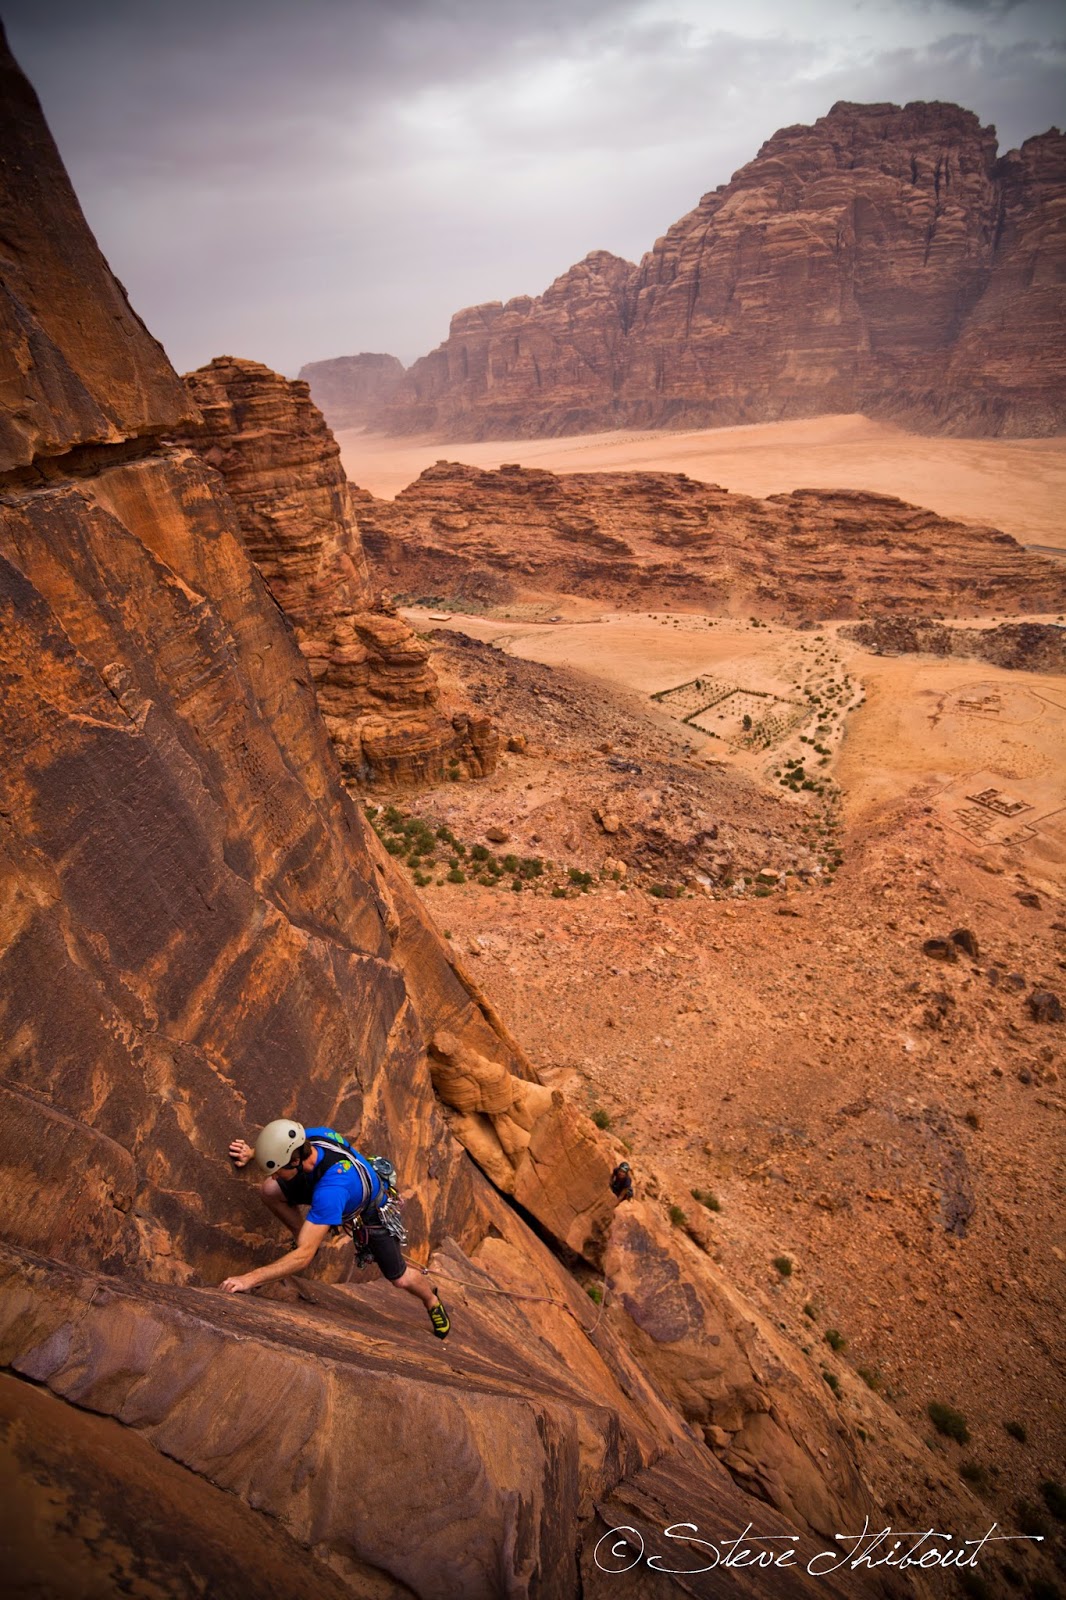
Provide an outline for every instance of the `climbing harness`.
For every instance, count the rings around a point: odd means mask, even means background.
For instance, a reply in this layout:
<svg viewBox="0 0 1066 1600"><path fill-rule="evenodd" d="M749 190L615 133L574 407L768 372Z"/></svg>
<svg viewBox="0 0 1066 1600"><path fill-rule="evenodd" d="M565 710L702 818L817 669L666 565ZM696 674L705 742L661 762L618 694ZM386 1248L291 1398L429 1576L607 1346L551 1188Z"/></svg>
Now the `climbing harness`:
<svg viewBox="0 0 1066 1600"><path fill-rule="evenodd" d="M370 1264L374 1259L371 1244L371 1229L379 1226L394 1238L402 1249L408 1243L408 1234L401 1215L404 1201L397 1187L395 1168L391 1162L381 1157L367 1157L366 1161L378 1181L380 1196L376 1204L369 1207L364 1218L363 1207L342 1220L339 1228L352 1238L355 1249L355 1263L359 1268ZM368 1184L368 1196L372 1198L373 1190Z"/></svg>

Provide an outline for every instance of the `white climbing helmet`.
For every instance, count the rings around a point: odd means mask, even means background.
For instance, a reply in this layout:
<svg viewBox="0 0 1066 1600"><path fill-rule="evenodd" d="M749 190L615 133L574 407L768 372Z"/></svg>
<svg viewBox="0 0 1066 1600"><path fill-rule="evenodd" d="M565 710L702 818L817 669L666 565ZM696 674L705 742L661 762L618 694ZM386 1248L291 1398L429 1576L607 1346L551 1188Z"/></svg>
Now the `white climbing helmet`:
<svg viewBox="0 0 1066 1600"><path fill-rule="evenodd" d="M259 1134L255 1146L255 1159L260 1168L268 1172L272 1172L288 1163L294 1152L305 1144L306 1136L303 1125L292 1119L280 1119L268 1123Z"/></svg>

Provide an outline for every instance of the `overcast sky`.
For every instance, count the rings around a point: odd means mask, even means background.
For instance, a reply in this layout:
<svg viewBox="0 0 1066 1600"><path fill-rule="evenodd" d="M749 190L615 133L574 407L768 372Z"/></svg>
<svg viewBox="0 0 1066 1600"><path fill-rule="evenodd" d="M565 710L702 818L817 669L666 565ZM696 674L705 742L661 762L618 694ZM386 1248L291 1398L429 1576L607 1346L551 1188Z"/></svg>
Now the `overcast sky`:
<svg viewBox="0 0 1066 1600"><path fill-rule="evenodd" d="M1066 8L1047 0L612 0L40 0L0 0L12 48L36 87L91 226L136 307L182 371L223 353L257 358L293 376L303 362L366 350L393 352L407 363L445 338L451 312L476 302L538 292L588 250L603 248L637 261L667 227L746 162L778 127L823 116L835 101L952 99L998 127L1001 151L1066 120Z"/></svg>

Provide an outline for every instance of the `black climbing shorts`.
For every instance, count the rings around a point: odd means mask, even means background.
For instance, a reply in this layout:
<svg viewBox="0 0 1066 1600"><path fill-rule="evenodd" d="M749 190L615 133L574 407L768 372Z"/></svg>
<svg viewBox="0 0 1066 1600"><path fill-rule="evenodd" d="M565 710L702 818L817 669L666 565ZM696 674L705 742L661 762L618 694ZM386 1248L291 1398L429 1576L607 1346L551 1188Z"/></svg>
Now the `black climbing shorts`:
<svg viewBox="0 0 1066 1600"><path fill-rule="evenodd" d="M399 1241L379 1222L370 1219L378 1215L374 1211L365 1219L367 1228L369 1246L375 1262L384 1277L392 1283L401 1277L406 1270L406 1266Z"/></svg>

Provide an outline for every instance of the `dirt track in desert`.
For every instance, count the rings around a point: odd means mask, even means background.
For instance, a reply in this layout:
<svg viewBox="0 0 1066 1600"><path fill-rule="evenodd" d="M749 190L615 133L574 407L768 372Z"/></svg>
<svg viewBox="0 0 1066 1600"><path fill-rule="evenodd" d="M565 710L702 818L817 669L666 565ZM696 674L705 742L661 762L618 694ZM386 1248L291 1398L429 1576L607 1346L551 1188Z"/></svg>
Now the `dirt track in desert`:
<svg viewBox="0 0 1066 1600"><path fill-rule="evenodd" d="M1066 550L1066 438L1012 440L923 437L855 414L807 420L688 432L606 433L547 439L461 443L418 438L393 438L350 430L337 433L348 478L378 496L391 498L439 458L492 468L509 461L558 472L643 470L677 472L760 497L801 488L846 488L871 490L931 508L941 515L999 527L1025 544Z"/></svg>

